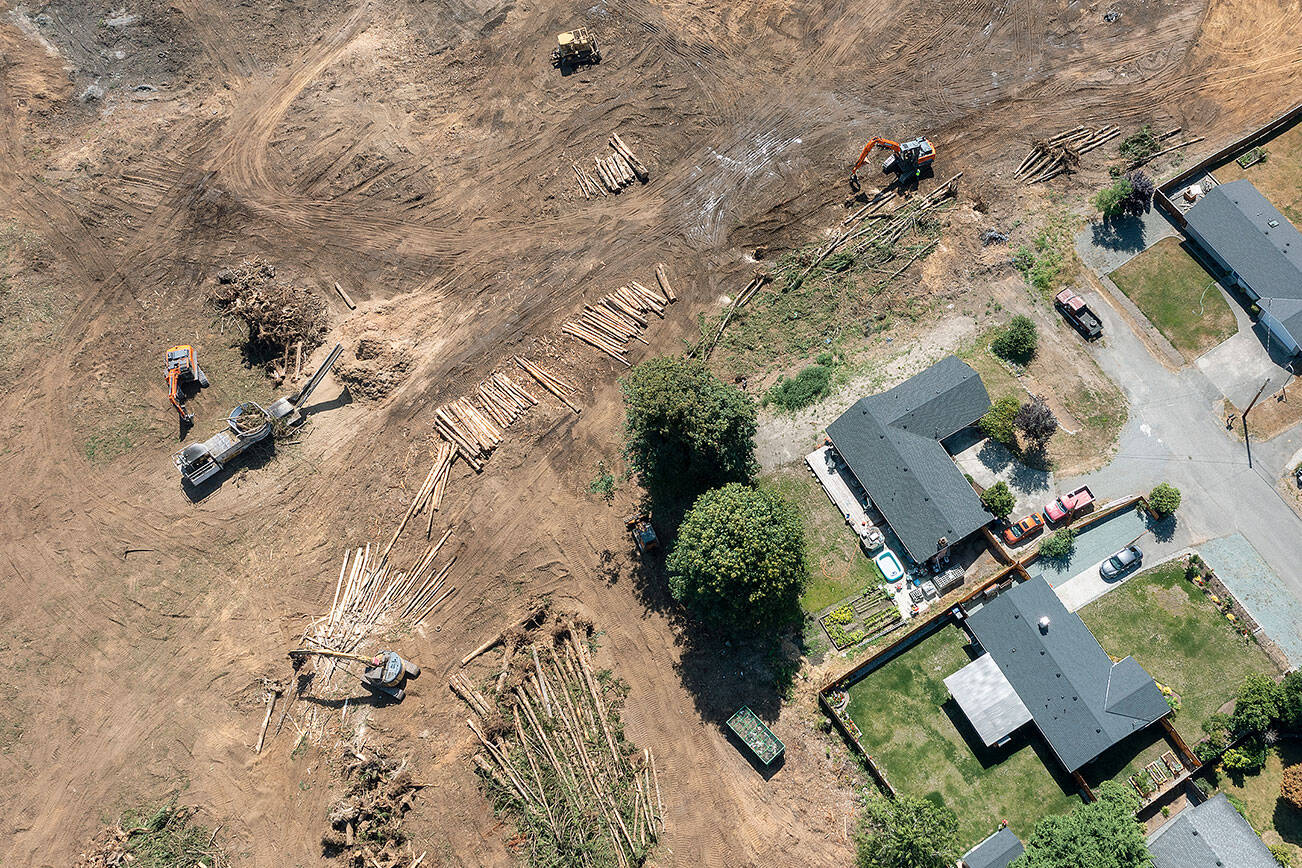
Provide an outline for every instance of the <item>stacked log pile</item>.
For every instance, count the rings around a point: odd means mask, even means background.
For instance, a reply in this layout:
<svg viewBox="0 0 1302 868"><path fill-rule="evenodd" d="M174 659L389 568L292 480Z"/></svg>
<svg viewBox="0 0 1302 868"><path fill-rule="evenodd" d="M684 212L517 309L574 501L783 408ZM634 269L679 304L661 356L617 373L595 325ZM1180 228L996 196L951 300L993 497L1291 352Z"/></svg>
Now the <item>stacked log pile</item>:
<svg viewBox="0 0 1302 868"><path fill-rule="evenodd" d="M615 194L636 181L645 184L649 179L649 171L643 163L617 134L612 133L608 143L614 154L594 157L596 179L577 164L571 165L585 199Z"/></svg>
<svg viewBox="0 0 1302 868"><path fill-rule="evenodd" d="M562 331L590 345L626 366L632 365L625 356L629 342L635 340L647 344L640 332L648 327L650 314L663 319L666 306L674 301L668 296L634 281L604 296L598 305L586 305L578 320L569 320L563 324ZM658 279L662 273L658 268L657 273Z"/></svg>
<svg viewBox="0 0 1302 868"><path fill-rule="evenodd" d="M472 759L488 792L510 806L520 833L534 851L550 856L548 864L607 865L629 868L642 864L664 827L664 810L654 755L648 750L637 751L624 740L618 709L623 697L611 679L603 682L595 676L588 649L591 626L569 613L551 612L545 604L462 660L463 664L499 643L503 645L503 663L485 674L479 684L462 670L453 674L448 685L474 712L466 722L482 749Z"/></svg>
<svg viewBox="0 0 1302 868"><path fill-rule="evenodd" d="M506 429L526 410L538 402L535 397L504 374L495 373L477 387L472 398L463 397L436 408L434 426L438 432L476 472L482 470L483 462L503 438Z"/></svg>
<svg viewBox="0 0 1302 868"><path fill-rule="evenodd" d="M1120 128L1115 125L1098 128L1080 126L1047 140L1036 142L1013 176L1028 184L1037 183L1074 170L1083 154L1095 149L1120 134Z"/></svg>

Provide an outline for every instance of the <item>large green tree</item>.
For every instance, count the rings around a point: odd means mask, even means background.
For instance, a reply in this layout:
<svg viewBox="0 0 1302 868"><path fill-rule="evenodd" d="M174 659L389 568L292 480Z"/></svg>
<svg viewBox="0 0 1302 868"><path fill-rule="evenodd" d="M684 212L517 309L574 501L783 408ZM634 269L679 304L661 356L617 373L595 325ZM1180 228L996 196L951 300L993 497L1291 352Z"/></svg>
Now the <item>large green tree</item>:
<svg viewBox="0 0 1302 868"><path fill-rule="evenodd" d="M1261 733L1268 729L1274 721L1279 719L1284 708L1286 697L1284 689L1274 679L1267 675L1254 673L1246 676L1238 691L1232 719L1232 727L1236 733Z"/></svg>
<svg viewBox="0 0 1302 868"><path fill-rule="evenodd" d="M1117 781L1106 781L1095 790L1096 801L1076 808L1068 814L1046 816L1037 821L1031 835L1025 842L1025 853L1011 864L1010 868L1148 868L1151 864L1143 827L1133 816L1140 804L1138 797Z"/></svg>
<svg viewBox="0 0 1302 868"><path fill-rule="evenodd" d="M755 630L781 625L798 612L799 598L808 579L803 522L798 511L773 490L734 483L701 494L686 516L667 560L670 592L703 621L730 629Z"/></svg>
<svg viewBox="0 0 1302 868"><path fill-rule="evenodd" d="M756 407L753 400L743 392L718 380L702 362L676 357L660 357L638 364L621 380L626 416L626 457L644 485L655 496L691 496L722 483L749 481L755 472L754 437L756 430Z"/></svg>
<svg viewBox="0 0 1302 868"><path fill-rule="evenodd" d="M879 796L870 798L864 807L856 837L858 868L951 868L959 856L957 819L951 810L925 799L902 795L894 799Z"/></svg>

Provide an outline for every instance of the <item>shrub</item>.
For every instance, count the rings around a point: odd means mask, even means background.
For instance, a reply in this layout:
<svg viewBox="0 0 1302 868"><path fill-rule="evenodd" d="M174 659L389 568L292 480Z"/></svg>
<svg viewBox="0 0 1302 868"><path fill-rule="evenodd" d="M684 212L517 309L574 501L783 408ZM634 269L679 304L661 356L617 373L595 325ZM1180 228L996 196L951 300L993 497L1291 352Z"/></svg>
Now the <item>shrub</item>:
<svg viewBox="0 0 1302 868"><path fill-rule="evenodd" d="M925 799L906 795L894 799L878 796L870 798L864 806L856 836L858 868L947 868L955 863L959 855L957 818L951 810Z"/></svg>
<svg viewBox="0 0 1302 868"><path fill-rule="evenodd" d="M676 542L667 559L670 593L702 620L728 629L749 630L771 629L788 621L798 610L798 599L808 579L803 521L798 511L772 490L733 483L701 495L684 518Z"/></svg>
<svg viewBox="0 0 1302 868"><path fill-rule="evenodd" d="M978 422L978 427L983 434L998 442L1010 447L1016 448L1016 437L1014 420L1020 407L1018 400L1010 395L996 400L987 412Z"/></svg>
<svg viewBox="0 0 1302 868"><path fill-rule="evenodd" d="M1005 482L1000 481L980 495L981 502L985 509L993 515L999 518L1005 518L1013 511L1015 504L1015 498Z"/></svg>
<svg viewBox="0 0 1302 868"><path fill-rule="evenodd" d="M1248 739L1240 747L1227 750L1222 757L1222 764L1227 771L1249 774L1258 772L1265 766L1267 752L1264 745L1259 739Z"/></svg>
<svg viewBox="0 0 1302 868"><path fill-rule="evenodd" d="M1285 676L1282 685L1282 693L1279 720L1287 729L1296 730L1302 729L1302 671L1294 671Z"/></svg>
<svg viewBox="0 0 1302 868"><path fill-rule="evenodd" d="M1118 146L1118 150L1121 155L1132 161L1144 160L1161 150L1161 146L1150 125L1146 125L1135 133L1123 139Z"/></svg>
<svg viewBox="0 0 1302 868"><path fill-rule="evenodd" d="M1052 560L1066 558L1074 549L1075 532L1070 528L1061 528L1045 538L1042 542L1039 550L1042 556Z"/></svg>
<svg viewBox="0 0 1302 868"><path fill-rule="evenodd" d="M792 379L781 378L769 391L766 397L766 403L772 403L790 412L805 408L825 396L829 391L832 373L832 368L819 364L815 364L805 368Z"/></svg>
<svg viewBox="0 0 1302 868"><path fill-rule="evenodd" d="M1156 190L1154 183L1143 171L1135 170L1125 176L1131 187L1131 193L1121 203L1123 213L1132 216L1138 216L1148 211L1151 207L1152 200Z"/></svg>
<svg viewBox="0 0 1302 868"><path fill-rule="evenodd" d="M601 496L608 504L613 502L616 486L616 479L602 460L598 464L597 474L589 484L588 489L590 493Z"/></svg>
<svg viewBox="0 0 1302 868"><path fill-rule="evenodd" d="M1181 493L1178 489L1166 482L1162 482L1153 488L1148 497L1148 502L1153 511L1160 516L1166 516L1175 512L1181 504Z"/></svg>
<svg viewBox="0 0 1302 868"><path fill-rule="evenodd" d="M1293 863L1292 852L1288 845L1281 843L1269 845L1269 850L1279 866L1283 868L1292 868Z"/></svg>
<svg viewBox="0 0 1302 868"><path fill-rule="evenodd" d="M1096 790L1097 801L1076 807L1068 814L1046 816L1037 821L1025 844L1025 853L1011 863L1010 868L1145 868L1152 864L1144 835L1144 827L1133 817L1141 802L1130 788L1116 781L1104 781Z"/></svg>
<svg viewBox="0 0 1302 868"><path fill-rule="evenodd" d="M625 453L630 465L653 496L694 496L704 490L723 483L749 481L757 467L754 457L754 437L756 429L756 407L750 396L718 380L702 362L673 357L659 357L634 366L620 382L625 408Z"/></svg>
<svg viewBox="0 0 1302 868"><path fill-rule="evenodd" d="M1208 735L1208 740L1214 747L1218 751L1224 748L1231 739L1232 720L1229 715L1218 712L1209 716L1202 724L1202 729Z"/></svg>
<svg viewBox="0 0 1302 868"><path fill-rule="evenodd" d="M1280 796L1283 800L1296 809L1302 811L1302 764L1293 764L1283 769Z"/></svg>
<svg viewBox="0 0 1302 868"><path fill-rule="evenodd" d="M1213 761L1221 752L1222 746L1219 746L1210 741L1200 741L1193 747L1192 751L1200 763L1206 764Z"/></svg>
<svg viewBox="0 0 1302 868"><path fill-rule="evenodd" d="M1015 427L1019 430L1036 446L1042 448L1057 430L1059 425L1055 415L1042 398L1037 397L1019 408L1014 418Z"/></svg>
<svg viewBox="0 0 1302 868"><path fill-rule="evenodd" d="M1134 192L1131 182L1124 177L1117 179L1109 186L1097 192L1091 200L1092 205L1105 218L1120 217L1124 212L1124 203Z"/></svg>
<svg viewBox="0 0 1302 868"><path fill-rule="evenodd" d="M1028 364L1035 356L1038 346L1038 330L1034 322L1028 317L1020 315L1010 320L996 335L991 343L990 348L994 354L1010 362L1021 365Z"/></svg>

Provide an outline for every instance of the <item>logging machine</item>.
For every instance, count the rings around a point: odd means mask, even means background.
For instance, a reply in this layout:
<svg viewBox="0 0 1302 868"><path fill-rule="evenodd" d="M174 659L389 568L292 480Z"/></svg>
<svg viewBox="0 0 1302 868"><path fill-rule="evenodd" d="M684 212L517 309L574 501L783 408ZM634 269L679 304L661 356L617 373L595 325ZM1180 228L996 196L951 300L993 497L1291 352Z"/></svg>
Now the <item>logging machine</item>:
<svg viewBox="0 0 1302 868"><path fill-rule="evenodd" d="M325 649L304 648L291 650L288 655L297 662L309 656L317 656L361 662L367 667L361 677L362 684L373 692L400 702L405 696L405 683L408 678L414 679L419 677L421 669L418 665L403 658L395 651L385 650L371 657L362 655Z"/></svg>
<svg viewBox="0 0 1302 868"><path fill-rule="evenodd" d="M327 358L298 393L292 396L282 396L265 408L252 401L242 403L233 409L227 419L227 427L205 441L189 444L172 456L184 482L192 486L196 486L210 479L251 446L269 436L276 424L292 426L302 421L301 409L309 397L335 363L342 350L342 344L337 344Z"/></svg>
<svg viewBox="0 0 1302 868"><path fill-rule="evenodd" d="M177 411L182 422L188 425L193 423L194 415L186 410L183 403L185 396L182 388L196 384L201 388L209 386L209 380L198 364L196 351L189 345L177 345L166 350L164 373L169 392L169 400Z"/></svg>
<svg viewBox="0 0 1302 868"><path fill-rule="evenodd" d="M918 178L926 168L930 167L935 157L935 148L927 138L921 137L901 143L875 136L866 143L851 173L850 182L857 190L858 182L858 171L867 161L872 151L878 147L889 150L893 153L883 162L882 172L894 172L902 179Z"/></svg>
<svg viewBox="0 0 1302 868"><path fill-rule="evenodd" d="M594 36L588 28L581 27L573 31L563 32L557 35L557 47L552 50L551 57L552 66L559 68L601 63L601 55Z"/></svg>

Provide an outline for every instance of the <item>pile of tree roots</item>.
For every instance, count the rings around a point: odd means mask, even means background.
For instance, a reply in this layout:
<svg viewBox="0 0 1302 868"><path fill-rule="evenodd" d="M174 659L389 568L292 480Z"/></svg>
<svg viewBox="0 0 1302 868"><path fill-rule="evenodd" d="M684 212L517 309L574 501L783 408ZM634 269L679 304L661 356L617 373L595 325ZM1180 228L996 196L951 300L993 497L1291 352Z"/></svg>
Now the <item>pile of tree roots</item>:
<svg viewBox="0 0 1302 868"><path fill-rule="evenodd" d="M374 752L353 754L354 760L344 770L346 785L344 795L330 806L326 817L332 829L321 838L325 856L339 859L343 865L365 868L391 868L409 865L413 859L402 824L406 813L410 810L418 785L414 783L405 761L399 762Z"/></svg>
<svg viewBox="0 0 1302 868"><path fill-rule="evenodd" d="M307 354L321 344L328 326L328 317L324 302L309 291L277 278L275 268L260 258L254 258L219 272L217 284L209 294L209 301L221 315L242 321L248 332L246 353L254 363L277 361L283 370L287 368L291 352Z"/></svg>

